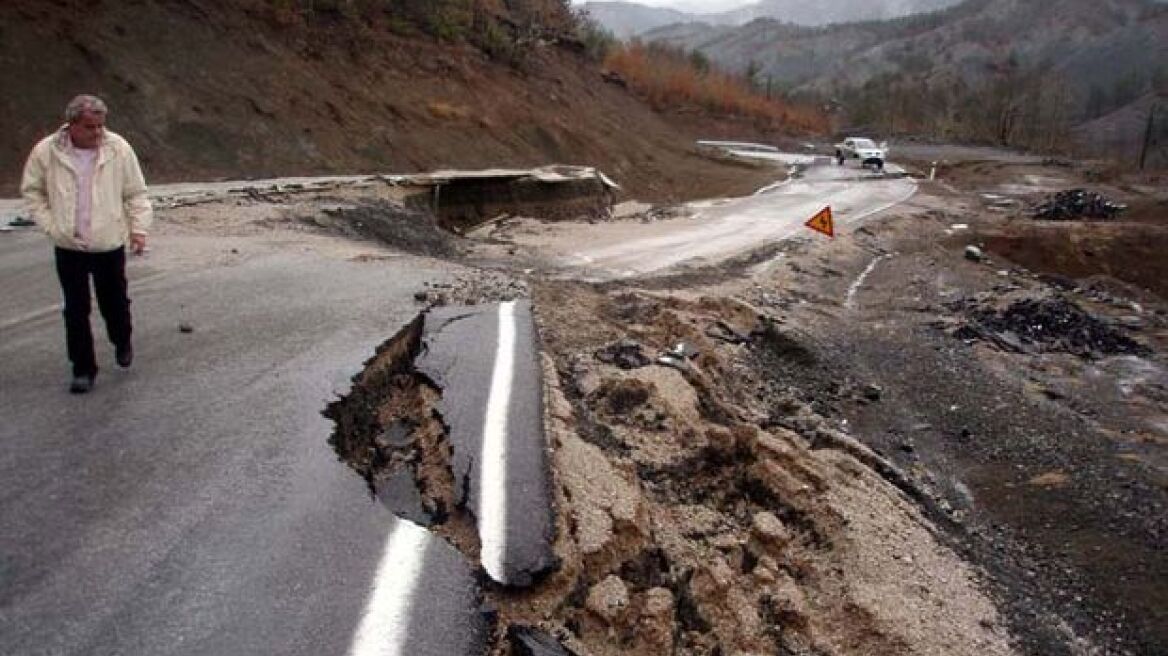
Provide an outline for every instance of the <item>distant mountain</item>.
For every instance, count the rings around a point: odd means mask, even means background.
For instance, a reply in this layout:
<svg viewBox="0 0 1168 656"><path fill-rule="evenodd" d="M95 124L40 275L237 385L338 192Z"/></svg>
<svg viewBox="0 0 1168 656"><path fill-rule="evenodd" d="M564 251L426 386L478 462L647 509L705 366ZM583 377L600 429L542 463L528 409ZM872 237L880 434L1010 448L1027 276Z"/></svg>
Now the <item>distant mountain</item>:
<svg viewBox="0 0 1168 656"><path fill-rule="evenodd" d="M666 8L654 7L628 2L587 2L582 6L594 20L619 38L624 39L667 25L697 21L697 15Z"/></svg>
<svg viewBox="0 0 1168 656"><path fill-rule="evenodd" d="M695 23L658 28L645 34L644 38L700 51L726 70L741 71L753 63L762 75L787 90L824 92L863 85L881 77L909 76L934 81L958 79L971 82L1007 68L1024 69L1040 68L1067 77L1079 93L1088 94L1093 87L1110 94L1118 85L1138 86L1168 72L1168 6L1148 0L1062 0L1050 4L1025 0L968 0L949 9L887 21L874 21L813 28L799 27L772 20L757 20L738 27L717 26Z"/></svg>
<svg viewBox="0 0 1168 656"><path fill-rule="evenodd" d="M887 19L940 9L957 4L961 0L821 0L815 3L802 0L761 0L755 3L725 12L704 14L684 12L668 8L652 7L630 2L587 2L583 6L597 22L621 38L627 38L669 25L698 23L713 27L742 25L757 19L771 19L804 26L818 26L836 23Z"/></svg>
<svg viewBox="0 0 1168 656"><path fill-rule="evenodd" d="M1153 146L1146 151L1146 163L1150 168L1168 168L1168 95L1162 96L1148 94L1110 113L1075 127L1071 136L1083 152L1115 154L1124 157L1129 161L1137 161L1146 134L1149 114L1156 110L1150 142Z"/></svg>
<svg viewBox="0 0 1168 656"><path fill-rule="evenodd" d="M742 25L757 19L771 19L803 26L818 26L841 23L876 20L884 20L943 9L957 4L962 0L821 0L817 3L804 0L761 0L760 2L716 15L715 25Z"/></svg>
<svg viewBox="0 0 1168 656"><path fill-rule="evenodd" d="M725 71L756 71L756 81L795 96L836 103L848 124L876 127L883 133L906 131L1040 147L1064 142L1069 128L1112 112L1147 94L1168 89L1168 5L1150 0L968 0L943 10L890 20L807 27L762 18L737 27L694 23L656 28L641 38L701 52Z"/></svg>

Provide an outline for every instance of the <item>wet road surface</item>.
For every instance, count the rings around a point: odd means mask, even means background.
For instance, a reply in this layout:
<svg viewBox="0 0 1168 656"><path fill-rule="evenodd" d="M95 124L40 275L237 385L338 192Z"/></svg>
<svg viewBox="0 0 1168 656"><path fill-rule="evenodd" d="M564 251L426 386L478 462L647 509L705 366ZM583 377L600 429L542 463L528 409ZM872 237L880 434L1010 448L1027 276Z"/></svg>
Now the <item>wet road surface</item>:
<svg viewBox="0 0 1168 656"><path fill-rule="evenodd" d="M98 338L100 372L95 390L87 396L68 395L62 321L50 247L42 237L31 232L0 237L0 363L0 654L477 654L483 631L473 574L463 558L441 540L393 517L370 497L363 481L337 460L326 440L333 426L319 414L381 342L417 311L410 296L426 280L440 279L449 271L422 259L374 266L297 254L262 257L234 264L179 271L152 266L166 249L130 264L137 361L128 372L112 366L112 349ZM410 562L420 577L404 590L400 578L384 575ZM192 334L178 332L180 316L194 325ZM407 638L392 629L410 626Z"/></svg>
<svg viewBox="0 0 1168 656"><path fill-rule="evenodd" d="M557 240L573 246L571 252L560 255L562 263L607 277L626 277L662 271L681 264L709 263L790 238L807 230L803 224L825 206L832 206L837 231L910 198L916 192L916 182L910 178L873 174L854 167L819 163L805 171L802 176L774 186L750 197L689 204L696 213L689 218L615 227L587 225L588 235Z"/></svg>

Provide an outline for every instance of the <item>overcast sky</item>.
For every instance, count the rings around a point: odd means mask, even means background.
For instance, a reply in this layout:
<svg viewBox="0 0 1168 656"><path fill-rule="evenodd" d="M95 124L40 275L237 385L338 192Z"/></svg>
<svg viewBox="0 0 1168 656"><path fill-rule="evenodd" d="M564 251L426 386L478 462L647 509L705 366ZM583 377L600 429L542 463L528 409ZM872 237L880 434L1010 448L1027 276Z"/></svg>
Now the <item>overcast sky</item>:
<svg viewBox="0 0 1168 656"><path fill-rule="evenodd" d="M753 4L756 0L627 0L644 5L669 7L685 11L697 13L708 13L722 11L749 4ZM574 4L582 4L587 0L573 0Z"/></svg>

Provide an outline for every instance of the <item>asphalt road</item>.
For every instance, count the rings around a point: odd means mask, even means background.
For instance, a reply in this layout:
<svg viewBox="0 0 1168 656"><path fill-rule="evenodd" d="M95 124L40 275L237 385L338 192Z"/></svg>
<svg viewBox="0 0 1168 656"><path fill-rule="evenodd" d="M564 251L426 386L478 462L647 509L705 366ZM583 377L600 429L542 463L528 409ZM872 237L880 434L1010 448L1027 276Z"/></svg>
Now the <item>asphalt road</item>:
<svg viewBox="0 0 1168 656"><path fill-rule="evenodd" d="M431 534L393 517L368 495L365 483L338 461L326 441L333 426L319 414L381 342L415 314L412 292L449 274L435 263L410 258L373 265L292 253L182 270L153 265L167 258L165 240L148 259L130 262L137 360L129 372L112 366L112 349L99 338L101 371L93 394L71 397L51 251L42 236L27 232L0 235L0 508L0 654L61 654L403 654L444 655L478 652L483 630L474 578L463 557ZM190 335L176 329L181 317L194 325Z"/></svg>
<svg viewBox="0 0 1168 656"><path fill-rule="evenodd" d="M556 243L571 245L571 251L559 255L562 263L605 278L633 276L661 272L680 265L707 264L750 251L766 244L784 240L807 231L803 224L825 206L832 206L837 231L910 198L916 192L916 181L902 177L887 177L865 171L853 165L838 167L821 158L800 177L773 186L749 197L688 204L694 212L692 217L648 223L588 226L589 234L564 234Z"/></svg>

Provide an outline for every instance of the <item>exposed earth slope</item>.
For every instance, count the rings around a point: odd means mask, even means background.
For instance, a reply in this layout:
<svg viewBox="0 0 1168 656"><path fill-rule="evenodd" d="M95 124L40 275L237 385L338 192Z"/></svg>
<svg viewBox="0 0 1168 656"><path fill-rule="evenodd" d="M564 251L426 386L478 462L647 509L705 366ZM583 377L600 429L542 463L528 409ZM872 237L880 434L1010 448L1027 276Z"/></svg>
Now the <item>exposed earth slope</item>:
<svg viewBox="0 0 1168 656"><path fill-rule="evenodd" d="M468 45L446 45L424 36L405 37L356 21L319 16L309 21L283 24L239 1L104 3L86 9L83 17L49 3L21 0L0 4L0 68L5 75L0 106L8 127L0 137L0 188L13 193L24 159L35 140L58 126L63 106L74 93L89 92L104 96L111 106L110 126L135 144L150 182L299 174L389 172L562 163L597 166L640 197L660 199L714 193L714 187L744 177L742 169L711 164L691 153L692 139L700 136L747 137L755 133L753 125L687 119L687 127L679 128L638 101L624 87L604 82L599 69L568 46L539 42L501 62ZM744 193L763 181L748 172L738 191Z"/></svg>

